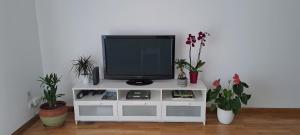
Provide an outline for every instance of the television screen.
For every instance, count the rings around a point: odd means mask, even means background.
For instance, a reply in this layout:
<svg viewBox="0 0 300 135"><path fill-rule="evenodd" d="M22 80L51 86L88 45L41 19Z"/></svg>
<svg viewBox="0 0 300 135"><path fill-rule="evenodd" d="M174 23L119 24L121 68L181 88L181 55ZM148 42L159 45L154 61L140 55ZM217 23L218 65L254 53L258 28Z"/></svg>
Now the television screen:
<svg viewBox="0 0 300 135"><path fill-rule="evenodd" d="M174 79L174 58L175 36L169 36L171 35L163 36L119 36L107 35L102 37L103 42L104 58L104 78L107 79Z"/></svg>

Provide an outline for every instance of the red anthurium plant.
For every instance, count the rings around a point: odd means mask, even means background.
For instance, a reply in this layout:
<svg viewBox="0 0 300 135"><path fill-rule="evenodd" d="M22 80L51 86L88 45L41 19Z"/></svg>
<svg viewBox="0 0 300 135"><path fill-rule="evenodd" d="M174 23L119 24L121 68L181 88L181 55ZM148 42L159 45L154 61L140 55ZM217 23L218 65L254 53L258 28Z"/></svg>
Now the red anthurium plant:
<svg viewBox="0 0 300 135"><path fill-rule="evenodd" d="M238 114L241 108L241 104L247 105L248 100L252 97L250 96L252 95L244 93L244 88L249 88L249 87L246 83L241 81L238 74L234 74L233 79L228 81L228 88L222 88L222 86L220 84L220 79L214 81L212 85L213 87L213 89L209 89L208 93L207 94L207 101L212 101L212 108L218 107L219 108L228 111L232 110L234 114Z"/></svg>

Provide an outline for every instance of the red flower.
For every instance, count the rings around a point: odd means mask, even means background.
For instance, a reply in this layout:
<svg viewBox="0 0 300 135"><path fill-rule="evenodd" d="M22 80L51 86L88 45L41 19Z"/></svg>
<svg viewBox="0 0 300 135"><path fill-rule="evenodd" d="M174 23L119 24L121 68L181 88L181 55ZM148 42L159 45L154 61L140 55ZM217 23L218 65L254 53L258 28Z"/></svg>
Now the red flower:
<svg viewBox="0 0 300 135"><path fill-rule="evenodd" d="M193 43L196 43L196 37L191 34L189 34L187 38L186 43L187 45L191 45L193 47L196 45Z"/></svg>
<svg viewBox="0 0 300 135"><path fill-rule="evenodd" d="M240 84L240 79L238 74L234 74L233 79L233 83L237 85Z"/></svg>
<svg viewBox="0 0 300 135"><path fill-rule="evenodd" d="M201 40L205 38L206 37L206 33L200 31L198 34L198 40Z"/></svg>
<svg viewBox="0 0 300 135"><path fill-rule="evenodd" d="M215 80L212 85L216 88L220 86L220 79L216 80Z"/></svg>
<svg viewBox="0 0 300 135"><path fill-rule="evenodd" d="M195 36L190 37L192 38L192 42L195 43L196 43L196 39Z"/></svg>
<svg viewBox="0 0 300 135"><path fill-rule="evenodd" d="M186 44L190 45L192 43L190 42L192 41L188 40L187 39Z"/></svg>

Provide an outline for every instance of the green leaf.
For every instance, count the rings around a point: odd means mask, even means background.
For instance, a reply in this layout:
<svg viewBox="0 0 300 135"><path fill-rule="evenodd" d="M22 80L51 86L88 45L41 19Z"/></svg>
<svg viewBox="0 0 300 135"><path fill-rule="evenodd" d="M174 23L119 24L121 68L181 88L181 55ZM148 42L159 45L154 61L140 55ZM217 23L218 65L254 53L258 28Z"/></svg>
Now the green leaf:
<svg viewBox="0 0 300 135"><path fill-rule="evenodd" d="M243 86L239 84L235 84L234 83L233 88L234 93L238 95L239 97L243 92Z"/></svg>
<svg viewBox="0 0 300 135"><path fill-rule="evenodd" d="M86 75L91 74L94 66L93 67L94 62L91 58L91 56L85 57L86 56L82 56L78 58L79 59L73 60L73 62L72 71L73 69L78 77L82 74Z"/></svg>
<svg viewBox="0 0 300 135"><path fill-rule="evenodd" d="M250 88L249 87L245 82L241 82L241 85L246 88Z"/></svg>
<svg viewBox="0 0 300 135"><path fill-rule="evenodd" d="M211 94L212 90L210 88L207 93L206 102L207 100L207 102L212 100Z"/></svg>
<svg viewBox="0 0 300 135"><path fill-rule="evenodd" d="M248 100L252 97L251 96L250 94L241 93L243 94L240 96L241 102L246 105L247 105Z"/></svg>
<svg viewBox="0 0 300 135"><path fill-rule="evenodd" d="M47 102L50 108L51 107L55 107L56 102L56 98L59 97L63 96L63 94L60 94L56 95L57 89L57 83L60 82L60 78L62 77L58 77L55 73L50 73L52 74L47 74L43 77L40 77L40 80L37 80L41 82L41 88L43 89L43 93L44 95L42 96L44 101L48 101Z"/></svg>
<svg viewBox="0 0 300 135"><path fill-rule="evenodd" d="M237 97L235 98L230 100L230 104L232 108L232 110L235 115L238 114L241 108L241 103L239 98Z"/></svg>
<svg viewBox="0 0 300 135"><path fill-rule="evenodd" d="M175 64L178 66L176 67L177 69L184 68L185 64L186 64L186 60L184 59L176 59Z"/></svg>
<svg viewBox="0 0 300 135"><path fill-rule="evenodd" d="M210 109L210 111L215 111L217 107L216 108L216 104L211 104Z"/></svg>
<svg viewBox="0 0 300 135"><path fill-rule="evenodd" d="M199 60L196 65L195 69L198 70L199 70L199 68L203 66L203 65L206 63L201 61L201 60Z"/></svg>
<svg viewBox="0 0 300 135"><path fill-rule="evenodd" d="M217 88L212 90L211 88L207 93L207 99L205 100L210 101L215 100L220 92L221 88L221 86L217 87Z"/></svg>

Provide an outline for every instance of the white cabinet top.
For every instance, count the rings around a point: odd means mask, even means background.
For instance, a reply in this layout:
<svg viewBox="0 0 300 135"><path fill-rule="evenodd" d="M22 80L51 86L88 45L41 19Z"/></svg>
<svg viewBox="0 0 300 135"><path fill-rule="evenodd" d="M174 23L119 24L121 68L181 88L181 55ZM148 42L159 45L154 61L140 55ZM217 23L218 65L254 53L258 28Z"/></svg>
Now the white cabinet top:
<svg viewBox="0 0 300 135"><path fill-rule="evenodd" d="M153 80L153 83L149 85L138 86L134 85L130 85L126 84L126 80L107 80L103 79L105 80L100 80L100 83L97 85L93 85L91 84L85 85L81 83L76 84L73 86L73 90L87 90L104 89L108 89L127 90L207 90L207 89L204 83L200 80L199 79L197 84L188 84L188 86L186 87L181 87L177 85L177 81L176 79L166 80Z"/></svg>

